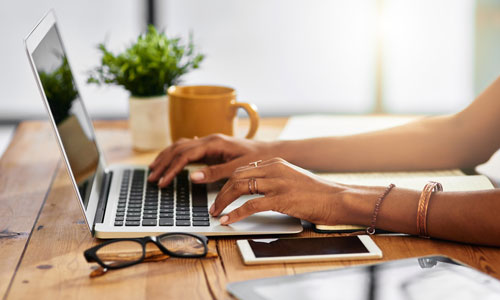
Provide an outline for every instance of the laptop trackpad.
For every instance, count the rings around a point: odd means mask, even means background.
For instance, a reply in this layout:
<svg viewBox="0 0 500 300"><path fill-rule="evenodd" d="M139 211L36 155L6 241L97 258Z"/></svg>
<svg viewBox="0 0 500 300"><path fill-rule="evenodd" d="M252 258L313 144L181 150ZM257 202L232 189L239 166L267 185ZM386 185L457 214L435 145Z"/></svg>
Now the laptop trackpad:
<svg viewBox="0 0 500 300"><path fill-rule="evenodd" d="M260 232L273 232L277 233L281 232L285 233L298 232L302 231L302 226L299 219L291 217L287 215L272 211L264 211L252 215L242 220L227 226L218 226L227 228L228 231L244 231L249 232L253 231ZM230 212L244 204L248 200L263 196L248 195L246 196L242 196L226 207L221 215L222 216Z"/></svg>

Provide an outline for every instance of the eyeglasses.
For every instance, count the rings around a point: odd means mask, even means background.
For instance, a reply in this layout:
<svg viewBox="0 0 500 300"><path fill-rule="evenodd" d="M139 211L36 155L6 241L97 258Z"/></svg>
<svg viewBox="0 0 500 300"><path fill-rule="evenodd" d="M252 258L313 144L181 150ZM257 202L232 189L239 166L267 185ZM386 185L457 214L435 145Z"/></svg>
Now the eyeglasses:
<svg viewBox="0 0 500 300"><path fill-rule="evenodd" d="M155 259L159 256L165 257L165 255L182 258L198 258L206 256L208 249L208 238L204 236L190 233L168 233L157 236L151 236L140 238L130 238L110 240L86 250L84 253L87 262L96 262L104 269L103 272L108 270L124 268L140 263L146 260L151 261L156 261L161 259ZM156 245L164 255L156 252L152 257L146 257L146 247L148 243L152 243Z"/></svg>

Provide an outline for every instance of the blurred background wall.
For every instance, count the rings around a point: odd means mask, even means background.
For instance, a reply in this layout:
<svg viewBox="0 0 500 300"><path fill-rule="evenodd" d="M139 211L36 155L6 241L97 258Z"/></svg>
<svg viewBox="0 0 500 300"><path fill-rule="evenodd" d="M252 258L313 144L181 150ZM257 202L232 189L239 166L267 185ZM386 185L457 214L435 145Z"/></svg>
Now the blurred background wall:
<svg viewBox="0 0 500 300"><path fill-rule="evenodd" d="M155 23L169 34L185 37L192 31L196 43L207 56L200 69L185 77L184 84L221 84L236 87L240 100L256 103L262 115L270 116L312 113L451 113L463 108L500 73L500 1L488 0L213 0L108 0L104 1L21 0L0 2L0 32L2 39L0 50L0 122L14 122L22 119L45 118L45 113L25 53L22 40L50 7L55 10L74 72L91 115L95 118L124 118L127 114L127 93L119 87L101 88L86 85L86 72L98 63L99 55L95 48L98 43L104 41L115 51L121 50L146 28L148 3L153 2Z"/></svg>

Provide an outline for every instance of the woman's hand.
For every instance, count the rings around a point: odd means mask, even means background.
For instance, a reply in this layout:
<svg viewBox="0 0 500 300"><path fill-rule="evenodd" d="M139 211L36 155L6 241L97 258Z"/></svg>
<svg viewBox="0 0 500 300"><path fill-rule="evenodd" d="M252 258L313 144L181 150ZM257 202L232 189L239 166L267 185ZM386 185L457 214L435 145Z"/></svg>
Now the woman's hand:
<svg viewBox="0 0 500 300"><path fill-rule="evenodd" d="M211 166L209 166L191 174L191 180L198 183L206 183L229 177L234 170L238 167L246 165L250 162L260 159L270 158L274 156L274 143L269 143L231 137L217 134L201 138L189 139L181 139L161 152L149 166L152 171L148 179L151 182L157 182L160 187L166 187L178 173L190 162L202 162Z"/></svg>
<svg viewBox="0 0 500 300"><path fill-rule="evenodd" d="M248 201L240 207L220 218L221 224L226 225L236 222L258 212L272 210L315 223L322 224L337 224L342 223L342 207L341 203L342 193L346 190L347 186L326 181L307 171L291 164L280 158L274 158L269 160L258 163L257 166L253 165L238 168L231 176L219 193L214 203L210 209L210 213L214 216L218 216L226 207L240 196L255 193L264 195L264 197L255 198Z"/></svg>

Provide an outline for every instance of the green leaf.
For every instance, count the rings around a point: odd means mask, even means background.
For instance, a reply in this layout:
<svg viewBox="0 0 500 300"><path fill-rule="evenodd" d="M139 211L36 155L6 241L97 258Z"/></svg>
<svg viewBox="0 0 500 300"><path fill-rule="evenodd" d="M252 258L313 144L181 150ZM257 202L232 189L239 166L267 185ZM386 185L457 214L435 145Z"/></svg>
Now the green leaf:
<svg viewBox="0 0 500 300"><path fill-rule="evenodd" d="M118 54L114 54L108 50L103 43L99 44L98 48L102 55L101 61L101 65L90 71L87 82L95 84L113 84L122 86L131 92L131 94L138 96L152 96L164 94L169 86L180 82L180 77L191 70L199 68L200 64L204 59L204 54L196 53L191 32L188 40L188 44L184 46L180 37L168 38L164 32L158 32L154 26L150 25L145 33L138 36L136 42L131 45L124 51Z"/></svg>

